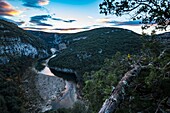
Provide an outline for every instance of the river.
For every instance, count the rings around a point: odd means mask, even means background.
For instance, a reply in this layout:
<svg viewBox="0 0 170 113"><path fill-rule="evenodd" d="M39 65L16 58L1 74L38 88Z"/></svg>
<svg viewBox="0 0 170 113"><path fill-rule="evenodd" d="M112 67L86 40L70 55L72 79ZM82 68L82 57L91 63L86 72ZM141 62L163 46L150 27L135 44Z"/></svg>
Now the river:
<svg viewBox="0 0 170 113"><path fill-rule="evenodd" d="M65 83L65 89L64 87L63 91L59 92L57 91L57 94L59 93L59 95L56 95L54 96L53 94L53 98L51 100L47 100L50 102L47 104L51 106L49 107L48 105L48 108L42 111L45 111L51 109L65 108L69 108L73 106L73 105L77 100L76 85L77 84L73 81L67 80L63 80ZM56 54L53 54L50 58L46 59L44 63L42 64L46 67L41 71L40 70L39 74L49 76L57 77L57 75L54 75L51 71L48 66L48 63L50 59L56 56ZM58 77L61 79L61 76Z"/></svg>

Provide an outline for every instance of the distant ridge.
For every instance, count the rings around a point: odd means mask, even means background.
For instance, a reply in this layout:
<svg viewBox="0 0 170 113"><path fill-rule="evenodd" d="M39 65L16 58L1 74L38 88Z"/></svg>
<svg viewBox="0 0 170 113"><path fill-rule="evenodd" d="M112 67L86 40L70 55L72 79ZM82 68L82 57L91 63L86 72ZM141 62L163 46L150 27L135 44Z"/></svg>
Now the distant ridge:
<svg viewBox="0 0 170 113"><path fill-rule="evenodd" d="M99 28L87 31L71 34L64 34L61 40L62 44L65 44L67 48L64 48L59 55L54 58L49 62L49 66L56 67L66 68L70 68L76 70L81 70L81 72L89 71L93 69L97 69L101 68L101 66L105 59L110 58L117 52L121 52L123 54L134 54L134 55L140 51L142 44L141 35L140 35L129 30L118 28L111 28L105 27L107 28Z"/></svg>

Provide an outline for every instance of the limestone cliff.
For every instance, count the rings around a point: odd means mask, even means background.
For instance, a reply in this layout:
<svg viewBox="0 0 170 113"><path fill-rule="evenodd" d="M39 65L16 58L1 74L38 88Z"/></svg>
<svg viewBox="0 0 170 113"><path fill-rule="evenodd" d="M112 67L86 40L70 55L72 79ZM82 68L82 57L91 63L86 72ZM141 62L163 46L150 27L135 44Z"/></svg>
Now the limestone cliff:
<svg viewBox="0 0 170 113"><path fill-rule="evenodd" d="M4 64L8 62L9 62L9 60L13 58L25 56L33 58L38 57L42 57L47 56L47 47L45 43L41 40L34 36L30 34L29 34L20 28L16 25L12 23L4 21L5 20L0 20L0 64Z"/></svg>

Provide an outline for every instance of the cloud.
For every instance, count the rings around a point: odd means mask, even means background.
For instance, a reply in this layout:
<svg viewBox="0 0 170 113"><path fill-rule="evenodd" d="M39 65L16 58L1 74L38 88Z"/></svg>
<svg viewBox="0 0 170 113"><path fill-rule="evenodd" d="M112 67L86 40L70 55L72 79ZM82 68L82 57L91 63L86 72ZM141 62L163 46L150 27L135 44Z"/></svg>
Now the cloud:
<svg viewBox="0 0 170 113"><path fill-rule="evenodd" d="M42 7L35 4L27 3L22 4L27 7L38 8L42 8Z"/></svg>
<svg viewBox="0 0 170 113"><path fill-rule="evenodd" d="M101 27L101 25L95 25L94 23L94 25L82 27L78 27L64 28L59 28L49 27L51 28L47 27L44 28L36 26L35 27L33 26L23 27L23 29L28 30L42 31L47 32L51 32L66 33L74 33L78 32L92 29Z"/></svg>
<svg viewBox="0 0 170 113"><path fill-rule="evenodd" d="M21 22L15 22L16 24L20 26L21 25L25 24L25 22L23 21L19 21Z"/></svg>
<svg viewBox="0 0 170 113"><path fill-rule="evenodd" d="M13 6L4 0L0 0L0 15L7 16L13 16L18 15L22 12L15 9L14 8Z"/></svg>
<svg viewBox="0 0 170 113"><path fill-rule="evenodd" d="M21 20L19 21L14 21L14 20L3 17L0 17L0 19L4 20L8 22L13 23L19 26L20 25L26 24L25 23L25 22Z"/></svg>
<svg viewBox="0 0 170 113"><path fill-rule="evenodd" d="M56 28L52 30L66 31L81 30L91 29L89 28L91 27L85 27L81 28Z"/></svg>
<svg viewBox="0 0 170 113"><path fill-rule="evenodd" d="M102 25L100 25L93 25L90 27L98 27Z"/></svg>
<svg viewBox="0 0 170 113"><path fill-rule="evenodd" d="M128 21L116 21L110 18L100 18L102 19L97 19L97 22L101 23L112 24L114 25L112 26L121 26L125 25L134 26L138 26L142 24L140 20Z"/></svg>
<svg viewBox="0 0 170 113"><path fill-rule="evenodd" d="M23 5L27 7L38 8L42 8L42 6L47 5L49 4L50 0L23 0L24 4Z"/></svg>
<svg viewBox="0 0 170 113"><path fill-rule="evenodd" d="M90 19L93 19L93 17L91 16L86 16Z"/></svg>
<svg viewBox="0 0 170 113"><path fill-rule="evenodd" d="M35 25L44 26L49 26L50 27L51 26L52 28L53 25L41 22L42 23L38 23Z"/></svg>
<svg viewBox="0 0 170 113"><path fill-rule="evenodd" d="M34 16L30 18L32 19L28 22L30 22L40 26L53 26L53 25L42 22L42 21L46 21L50 18L52 17L49 15L37 15L39 16Z"/></svg>
<svg viewBox="0 0 170 113"><path fill-rule="evenodd" d="M98 21L96 22L105 23L106 23L112 20L111 18L101 18L96 20Z"/></svg>
<svg viewBox="0 0 170 113"><path fill-rule="evenodd" d="M141 21L137 20L133 21L123 21L125 22L114 21L106 22L109 23L114 24L114 26L121 26L125 25L134 26L138 26L142 24Z"/></svg>
<svg viewBox="0 0 170 113"><path fill-rule="evenodd" d="M38 30L45 31L50 31L48 30L53 31L63 31L61 32L70 31L83 30L87 30L91 28L88 26L87 27L77 28L56 28L52 29L48 28L42 28L28 27L23 27L23 29L28 30L35 30L40 31Z"/></svg>
<svg viewBox="0 0 170 113"><path fill-rule="evenodd" d="M45 28L41 28L29 27L23 27L24 30L31 30L42 31L49 30L51 29Z"/></svg>
<svg viewBox="0 0 170 113"><path fill-rule="evenodd" d="M75 22L77 20L66 20L58 18L52 18L52 16L48 15L38 15L31 17L31 18L29 22L40 26L53 26L51 24L47 24L41 21L46 21L50 19L53 20L60 21L64 22L69 23Z"/></svg>
<svg viewBox="0 0 170 113"><path fill-rule="evenodd" d="M46 5L48 5L50 1L48 0L38 0L38 4L41 6Z"/></svg>
<svg viewBox="0 0 170 113"><path fill-rule="evenodd" d="M58 18L52 18L52 20L60 21L64 22L69 23L75 22L77 20L66 20Z"/></svg>
<svg viewBox="0 0 170 113"><path fill-rule="evenodd" d="M31 17L31 20L41 21L43 21L41 20L46 21L50 18L52 17L49 15L39 15Z"/></svg>

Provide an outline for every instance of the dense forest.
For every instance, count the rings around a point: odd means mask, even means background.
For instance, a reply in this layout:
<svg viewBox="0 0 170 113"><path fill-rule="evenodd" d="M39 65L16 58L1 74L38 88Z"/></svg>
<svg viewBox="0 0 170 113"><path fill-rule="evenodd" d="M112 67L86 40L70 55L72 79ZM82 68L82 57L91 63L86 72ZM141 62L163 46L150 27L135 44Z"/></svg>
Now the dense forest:
<svg viewBox="0 0 170 113"><path fill-rule="evenodd" d="M4 65L0 65L0 111L3 113L24 113L26 108L25 109L24 103L25 105L26 101L23 97L24 97L23 93L24 94L22 87L21 89L22 81L22 77L25 75L23 75L28 68L31 67L32 67L32 65L35 60L31 59L33 58L25 57L21 57L23 58L16 58L10 61L8 64Z"/></svg>
<svg viewBox="0 0 170 113"><path fill-rule="evenodd" d="M141 52L134 54L136 53L130 55L126 54L121 54L121 52L117 52L112 58L108 58L104 60L102 67L98 70L93 71L84 73L83 78L84 83L83 90L83 94L84 102L86 102L86 105L79 107L75 105L72 109L60 109L56 111L49 111L49 113L60 113L75 112L75 108L77 109L77 113L83 112L84 113L95 113L99 112L100 108L101 108L104 101L110 96L114 89L126 72L130 70L134 64L138 63L143 67L137 78L134 78L130 84L127 85L130 86L126 88L124 92L126 96L121 100L121 104L117 107L116 113L147 112L169 112L169 97L170 95L169 90L170 80L169 82L170 59L170 53L169 42L165 40L158 40L158 38L154 35L150 37L146 36L143 37L143 41L142 45ZM83 110L84 108L86 106L86 110Z"/></svg>
<svg viewBox="0 0 170 113"><path fill-rule="evenodd" d="M48 109L44 112L49 113L130 113L170 113L170 34L169 32L158 35L156 35L156 31L160 30L165 31L169 28L170 22L170 0L102 0L104 1L98 6L101 14L109 15L109 14L118 16L129 15L131 20L141 20L140 24L142 24L141 29L146 30L152 27L153 29L150 36L144 33L141 35L129 30L118 28L105 27L72 34L63 34L58 35L49 33L48 37L42 37L44 33L40 33L30 31L26 32L13 23L2 20L0 20L0 50L0 113L28 113L33 112L37 113L43 111L39 105L42 99L37 92L34 79L38 72L36 69L42 70L45 66L49 66L49 69L55 67L74 70L79 81L76 85L79 97L71 108ZM41 25L53 26L53 25L41 23L49 19L70 23L78 20L66 20L54 18L49 15L41 15L39 16L30 17L31 27ZM49 60L49 63L42 66L46 59L50 57L51 53L48 53L50 48L57 46L55 49L59 49L55 53L56 56ZM39 5L47 5L46 1L39 1L42 2L29 5L30 6L38 8L43 8ZM5 1L0 1L1 4L6 4L6 7L0 5L0 10L4 8L13 8ZM23 89L27 87L33 92L26 94L27 90ZM63 44L65 49L60 49L59 44ZM6 15L0 13L0 15L11 16L15 16L10 14ZM105 23L112 23L110 20ZM56 42L57 38L61 39L57 42ZM63 92L68 88L64 88ZM24 3L25 6L29 4ZM22 43L25 46L21 46ZM17 52L22 54L17 54Z"/></svg>

